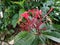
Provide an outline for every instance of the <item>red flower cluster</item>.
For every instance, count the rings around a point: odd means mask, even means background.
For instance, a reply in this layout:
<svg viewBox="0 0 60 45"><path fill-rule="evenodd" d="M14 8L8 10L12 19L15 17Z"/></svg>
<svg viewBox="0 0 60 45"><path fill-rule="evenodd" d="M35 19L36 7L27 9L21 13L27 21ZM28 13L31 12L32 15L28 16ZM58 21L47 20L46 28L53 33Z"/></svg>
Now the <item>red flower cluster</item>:
<svg viewBox="0 0 60 45"><path fill-rule="evenodd" d="M39 28L41 24L42 24L44 23L40 21L42 21L42 10L34 9L30 9L32 10L29 10L25 12L22 14L20 15L27 21L25 22L24 23L22 19L22 23L20 25L21 30L28 30L29 31L33 29L34 27L36 30L40 30L40 28ZM45 28L44 27L44 29L45 29Z"/></svg>
<svg viewBox="0 0 60 45"><path fill-rule="evenodd" d="M40 16L38 15L42 15L42 10L34 9L30 9L32 10L29 10L23 13L22 16L26 19L28 19L30 15L29 13L31 13L32 16L36 17L36 18ZM35 15L36 16L34 16L34 15Z"/></svg>

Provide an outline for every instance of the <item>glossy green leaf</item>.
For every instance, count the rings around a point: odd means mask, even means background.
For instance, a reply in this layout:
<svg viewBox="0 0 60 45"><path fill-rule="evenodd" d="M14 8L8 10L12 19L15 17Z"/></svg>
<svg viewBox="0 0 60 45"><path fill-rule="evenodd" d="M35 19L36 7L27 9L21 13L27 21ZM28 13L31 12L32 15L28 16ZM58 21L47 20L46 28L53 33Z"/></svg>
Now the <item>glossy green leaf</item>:
<svg viewBox="0 0 60 45"><path fill-rule="evenodd" d="M10 23L14 26L12 27L15 27L18 21L19 16L20 15L16 14L12 17L12 22Z"/></svg>
<svg viewBox="0 0 60 45"><path fill-rule="evenodd" d="M26 33L22 32L20 33L22 34L18 34L15 39L15 45L31 45L34 39L35 39L35 35L25 32ZM19 39L19 37L20 37L20 38Z"/></svg>
<svg viewBox="0 0 60 45"><path fill-rule="evenodd" d="M47 35L53 36L59 38L60 38L60 33L55 31L43 31L42 34Z"/></svg>
<svg viewBox="0 0 60 45"><path fill-rule="evenodd" d="M26 11L24 9L20 9L19 14L20 15Z"/></svg>
<svg viewBox="0 0 60 45"><path fill-rule="evenodd" d="M46 37L58 43L60 43L60 38L55 37L53 36L45 35Z"/></svg>

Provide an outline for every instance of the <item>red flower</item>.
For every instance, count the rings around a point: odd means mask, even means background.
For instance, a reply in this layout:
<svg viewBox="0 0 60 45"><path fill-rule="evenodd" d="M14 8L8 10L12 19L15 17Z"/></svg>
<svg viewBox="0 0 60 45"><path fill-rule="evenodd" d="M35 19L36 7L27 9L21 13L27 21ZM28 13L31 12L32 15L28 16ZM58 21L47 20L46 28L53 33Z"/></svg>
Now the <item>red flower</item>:
<svg viewBox="0 0 60 45"><path fill-rule="evenodd" d="M23 13L22 16L26 19L28 19L29 15L27 11Z"/></svg>
<svg viewBox="0 0 60 45"><path fill-rule="evenodd" d="M42 13L42 10L34 9L32 9L27 11L30 13L32 13L32 16L36 18L38 18L39 17L41 21L42 17L41 18Z"/></svg>
<svg viewBox="0 0 60 45"><path fill-rule="evenodd" d="M30 14L28 13L32 13L32 17L33 15L36 19L37 17L38 19L39 15L42 15L42 10L34 9L30 9L32 10L29 10L23 13L22 16L26 19L28 19Z"/></svg>
<svg viewBox="0 0 60 45"><path fill-rule="evenodd" d="M37 18L42 15L42 11L37 9L36 8L35 15L36 19Z"/></svg>
<svg viewBox="0 0 60 45"><path fill-rule="evenodd" d="M42 15L42 10L39 11L40 15Z"/></svg>
<svg viewBox="0 0 60 45"><path fill-rule="evenodd" d="M29 13L32 13L33 16L35 12L35 9L28 10Z"/></svg>
<svg viewBox="0 0 60 45"><path fill-rule="evenodd" d="M42 14L42 10L34 9L30 9L32 10L29 10L25 12L22 14L20 15L27 20L24 24L20 24L21 29L24 30L30 31L32 28L36 28L38 30L40 25L44 22L41 22L42 18L41 16ZM33 14L32 15L31 19L29 18L30 14L29 13ZM38 20L38 18L39 18L39 19Z"/></svg>

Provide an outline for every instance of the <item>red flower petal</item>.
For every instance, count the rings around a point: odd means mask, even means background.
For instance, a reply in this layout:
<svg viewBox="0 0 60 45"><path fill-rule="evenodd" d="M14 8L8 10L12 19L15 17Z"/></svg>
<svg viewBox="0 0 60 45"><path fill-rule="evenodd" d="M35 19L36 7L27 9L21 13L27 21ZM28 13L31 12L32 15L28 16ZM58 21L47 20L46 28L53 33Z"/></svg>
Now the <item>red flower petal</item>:
<svg viewBox="0 0 60 45"><path fill-rule="evenodd" d="M29 15L28 12L25 12L21 15L26 19L28 19Z"/></svg>
<svg viewBox="0 0 60 45"><path fill-rule="evenodd" d="M42 15L42 10L39 11L40 15Z"/></svg>

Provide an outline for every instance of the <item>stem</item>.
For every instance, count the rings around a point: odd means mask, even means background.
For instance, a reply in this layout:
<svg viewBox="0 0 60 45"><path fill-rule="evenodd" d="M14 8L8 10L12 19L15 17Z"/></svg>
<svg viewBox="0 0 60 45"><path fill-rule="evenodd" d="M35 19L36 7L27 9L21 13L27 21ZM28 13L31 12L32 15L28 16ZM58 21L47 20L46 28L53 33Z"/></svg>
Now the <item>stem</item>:
<svg viewBox="0 0 60 45"><path fill-rule="evenodd" d="M47 16L52 12L54 8L50 8L50 9L47 14L43 17L43 19Z"/></svg>
<svg viewBox="0 0 60 45"><path fill-rule="evenodd" d="M48 12L42 19L40 22L41 22L42 22L45 17L49 15L53 10L53 8L51 8ZM36 26L39 27L40 25L40 23Z"/></svg>

